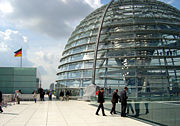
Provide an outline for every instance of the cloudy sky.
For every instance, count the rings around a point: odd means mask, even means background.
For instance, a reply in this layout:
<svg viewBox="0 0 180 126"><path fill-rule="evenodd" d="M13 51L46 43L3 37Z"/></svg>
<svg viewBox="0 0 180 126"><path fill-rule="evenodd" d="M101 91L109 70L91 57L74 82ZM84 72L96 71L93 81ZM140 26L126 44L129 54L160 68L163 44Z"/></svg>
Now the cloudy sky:
<svg viewBox="0 0 180 126"><path fill-rule="evenodd" d="M49 84L55 82L56 78L57 69L62 52L65 45L70 35L74 28L78 25L80 21L92 11L106 3L111 0L0 0L0 62L0 67L20 67L20 60L18 57L14 58L14 51L15 51L22 47L23 49L23 67L37 67L41 74L42 84L44 88L49 88ZM160 0L172 5L180 10L180 0Z"/></svg>

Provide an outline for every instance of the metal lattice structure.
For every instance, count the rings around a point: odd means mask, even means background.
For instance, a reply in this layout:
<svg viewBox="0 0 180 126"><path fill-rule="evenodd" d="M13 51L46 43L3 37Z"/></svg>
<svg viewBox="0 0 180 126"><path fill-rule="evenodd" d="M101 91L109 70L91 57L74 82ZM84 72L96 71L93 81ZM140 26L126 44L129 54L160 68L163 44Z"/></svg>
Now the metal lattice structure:
<svg viewBox="0 0 180 126"><path fill-rule="evenodd" d="M155 95L159 95L168 96L173 93L178 93L180 85L180 11L173 7L160 1L152 0L115 0L109 7L103 21L102 30L100 36L99 45L97 51L96 64L96 68L92 70L94 59L94 55L96 40L98 32L104 11L107 5L97 9L86 17L76 28L73 32L66 45L60 62L57 82L62 85L78 87L85 87L92 83L92 71L95 70L95 84L102 87L121 87L128 86L132 95L137 97L150 92Z"/></svg>

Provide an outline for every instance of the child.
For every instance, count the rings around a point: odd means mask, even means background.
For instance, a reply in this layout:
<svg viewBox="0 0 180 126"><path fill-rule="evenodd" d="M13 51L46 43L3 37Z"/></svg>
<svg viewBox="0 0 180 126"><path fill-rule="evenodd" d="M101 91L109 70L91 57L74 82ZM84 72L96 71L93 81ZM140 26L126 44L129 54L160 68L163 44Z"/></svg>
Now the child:
<svg viewBox="0 0 180 126"><path fill-rule="evenodd" d="M33 96L35 102L36 104L37 99L37 95L35 90Z"/></svg>

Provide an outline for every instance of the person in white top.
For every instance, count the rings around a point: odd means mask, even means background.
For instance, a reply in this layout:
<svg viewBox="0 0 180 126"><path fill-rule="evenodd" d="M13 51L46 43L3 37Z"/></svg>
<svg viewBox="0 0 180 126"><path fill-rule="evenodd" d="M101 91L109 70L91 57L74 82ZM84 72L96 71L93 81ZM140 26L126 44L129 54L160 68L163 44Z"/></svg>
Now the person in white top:
<svg viewBox="0 0 180 126"><path fill-rule="evenodd" d="M34 91L33 98L36 104L37 99L37 95L36 91Z"/></svg>
<svg viewBox="0 0 180 126"><path fill-rule="evenodd" d="M20 94L19 90L16 90L16 95L15 93L17 103L20 104L20 98L21 92Z"/></svg>

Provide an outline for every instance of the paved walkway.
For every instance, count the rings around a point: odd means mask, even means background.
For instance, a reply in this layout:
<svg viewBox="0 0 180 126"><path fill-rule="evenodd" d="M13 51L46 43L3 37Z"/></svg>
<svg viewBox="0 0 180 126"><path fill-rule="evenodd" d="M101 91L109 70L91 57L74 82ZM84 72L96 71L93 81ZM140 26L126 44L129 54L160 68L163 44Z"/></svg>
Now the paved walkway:
<svg viewBox="0 0 180 126"><path fill-rule="evenodd" d="M23 102L22 101L20 105L15 105L9 106L6 108L2 108L4 109L4 113L0 114L0 126L150 126L150 125L134 120L133 119L120 117L120 115L110 115L108 110L104 112L108 115L104 117L104 116L101 115L101 110L100 112L100 116L95 116L96 107L92 106L87 102L81 101L68 101L70 102L62 101L64 102L58 101L46 101L44 102L37 102L36 104L33 102Z"/></svg>

